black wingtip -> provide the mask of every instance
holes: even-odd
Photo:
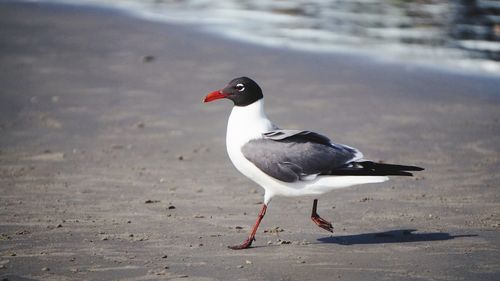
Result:
[[[416,166],[400,165],[396,164],[382,163],[377,163],[370,161],[364,161],[360,162],[356,162],[358,164],[365,168],[378,170],[399,171],[420,171],[424,170],[424,168]]]
[[[357,176],[413,176],[413,174],[409,172],[405,171],[379,171],[375,170],[359,169],[353,169],[345,168],[343,169],[339,169],[333,170],[327,175],[350,176],[348,175]]]
[[[347,175],[370,176],[413,176],[413,173],[409,173],[415,171],[421,171],[425,169],[421,167],[402,165],[381,163],[377,163],[370,161],[364,161],[353,163],[356,165],[351,165],[348,167],[344,167],[337,169],[333,170],[328,174],[335,175]]]

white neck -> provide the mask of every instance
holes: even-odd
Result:
[[[241,107],[234,106],[229,117],[227,131],[226,140],[228,144],[231,143],[241,145],[252,139],[261,138],[263,133],[270,131],[275,127],[267,117],[264,111],[264,101],[263,98],[249,105]]]
[[[234,115],[244,115],[248,118],[267,118],[264,111],[264,100],[263,98],[249,105],[245,106],[234,106],[232,110],[230,118]]]

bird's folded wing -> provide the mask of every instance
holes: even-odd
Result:
[[[343,166],[350,162],[361,158],[361,153],[356,149],[346,146],[332,143],[328,138],[319,134],[310,131],[288,130],[274,130],[263,135],[263,139],[257,139],[249,142],[242,147],[242,153],[246,158],[266,174],[276,179],[286,182],[293,182],[301,180],[310,180],[315,178],[315,175],[327,173],[333,169]]]

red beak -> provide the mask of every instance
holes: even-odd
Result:
[[[205,104],[206,102],[210,102],[219,99],[228,97],[221,91],[223,90],[217,90],[207,95],[204,100]]]

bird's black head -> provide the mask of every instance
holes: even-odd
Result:
[[[232,80],[222,89],[211,93],[205,97],[204,102],[208,102],[222,98],[226,98],[232,100],[235,106],[246,106],[251,104],[263,98],[262,90],[256,82],[251,79],[247,77],[240,77]]]

